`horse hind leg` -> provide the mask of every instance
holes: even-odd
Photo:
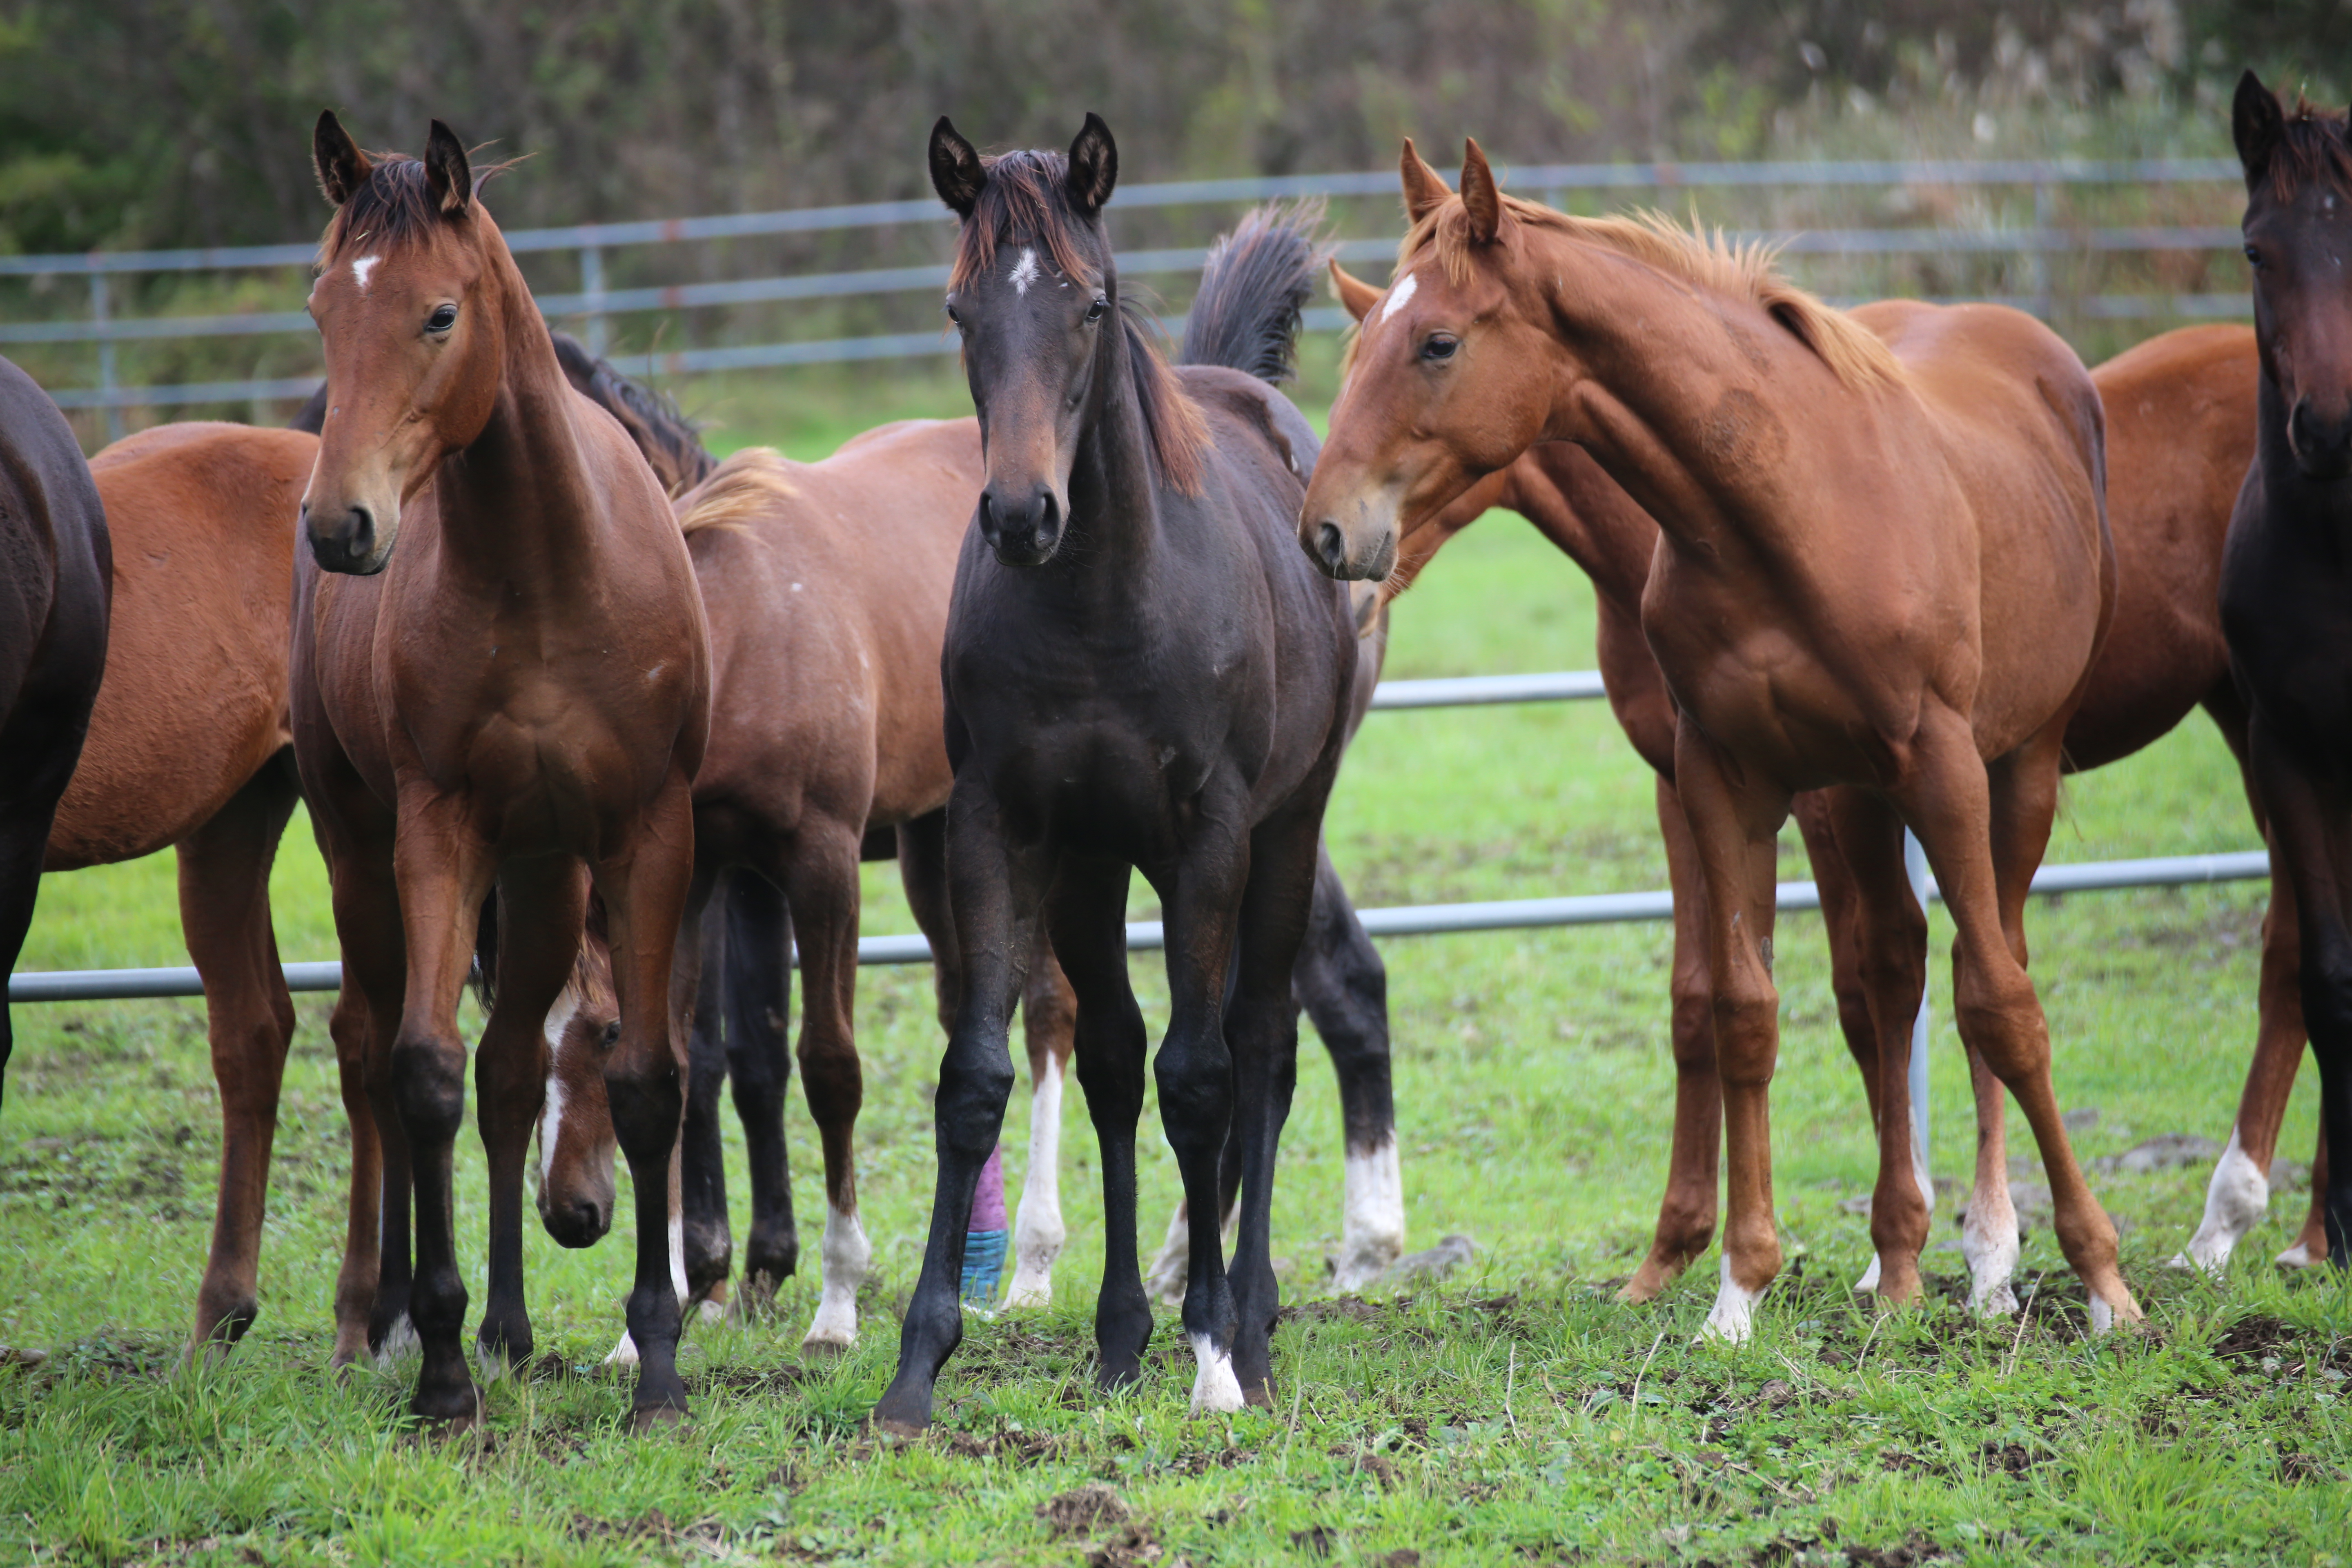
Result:
[[[257,1317],[257,1268],[269,1168],[284,1065],[296,1020],[272,931],[268,882],[277,846],[298,795],[286,759],[273,759],[210,820],[178,846],[179,893],[184,938],[204,985],[211,1058],[222,1109],[222,1155],[213,1236],[188,1351],[225,1354]]]
[[[1349,1293],[1372,1283],[1404,1253],[1406,1217],[1395,1125],[1385,967],[1356,914],[1325,847],[1318,843],[1312,904],[1291,980],[1296,1003],[1305,1008],[1332,1062],[1341,1103],[1345,1142],[1341,1243],[1331,1269],[1333,1288]]]
[[[856,1340],[856,1294],[868,1271],[872,1251],[858,1213],[855,1157],[855,1127],[862,1104],[862,1077],[853,1022],[859,901],[858,871],[862,824],[835,825],[814,819],[805,822],[784,875],[803,972],[803,1016],[798,1054],[804,1092],[819,1131],[825,1168],[827,1215],[822,1244],[822,1279],[819,1303],[803,1341],[803,1351],[845,1350]]]
[[[1021,1005],[1032,1087],[1028,1161],[1013,1237],[1014,1270],[1004,1301],[1008,1309],[1043,1308],[1051,1302],[1053,1268],[1067,1238],[1059,1200],[1059,1155],[1065,1081],[1076,1044],[1076,1002],[1069,982],[1046,942],[1041,940],[1031,963]]]
[[[793,921],[783,892],[765,877],[740,867],[729,878],[724,913],[725,1068],[736,1112],[744,1131],[752,1215],[736,1310],[740,1317],[762,1316],[772,1310],[776,1289],[798,1270],[799,1243],[792,1197],[784,1117],[792,1071],[788,1024],[793,978]]]

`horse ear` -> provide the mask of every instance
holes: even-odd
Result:
[[[1449,197],[1452,194],[1436,170],[1421,158],[1412,139],[1408,137],[1403,141],[1400,170],[1408,220],[1416,223]]]
[[[1489,164],[1475,139],[1466,139],[1465,162],[1460,181],[1461,195],[1469,217],[1469,237],[1474,244],[1491,244],[1498,234],[1503,215],[1501,197]]]
[[[1086,216],[1093,216],[1109,200],[1117,181],[1118,157],[1115,142],[1106,123],[1096,113],[1089,111],[1067,154],[1066,195],[1073,206]]]
[[[373,165],[331,110],[322,110],[314,129],[314,166],[320,189],[329,204],[340,208],[365,182]]]
[[[2250,192],[2256,188],[2266,175],[2272,160],[2284,136],[2284,119],[2278,99],[2250,68],[2243,73],[2236,89],[2232,109],[2232,133]]]
[[[1336,294],[1350,316],[1359,322],[1366,319],[1381,297],[1381,290],[1347,272],[1333,259],[1328,264]]]
[[[932,129],[928,155],[930,176],[937,195],[961,219],[969,219],[974,210],[986,177],[978,151],[954,129],[949,117],[942,115]]]
[[[454,218],[467,215],[473,202],[474,185],[468,160],[462,143],[445,123],[436,119],[432,121],[425,158],[428,187],[441,214]]]

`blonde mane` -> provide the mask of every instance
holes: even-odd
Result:
[[[676,502],[681,531],[688,535],[715,530],[743,531],[745,523],[779,505],[797,500],[799,493],[790,476],[793,464],[774,448],[759,447],[742,449],[725,459],[702,483]]]
[[[1703,289],[1757,305],[1815,353],[1843,383],[1859,391],[1905,379],[1902,364],[1879,336],[1786,279],[1776,268],[1778,247],[1759,242],[1736,244],[1721,232],[1696,225],[1688,227],[1656,211],[1626,216],[1588,217],[1573,216],[1507,195],[1500,196],[1506,218],[1597,245]],[[1457,286],[1467,280],[1472,247],[1467,209],[1459,195],[1450,196],[1417,221],[1400,246],[1399,275],[1415,256],[1433,246],[1449,281]]]

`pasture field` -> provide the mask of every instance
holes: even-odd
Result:
[[[0,1344],[46,1351],[37,1365],[0,1352],[0,1560],[226,1563],[765,1562],[892,1563],[1213,1563],[2338,1562],[2352,1540],[2352,1291],[2337,1278],[2273,1268],[2308,1196],[2294,1175],[2220,1283],[2165,1268],[2198,1217],[2207,1167],[2096,1171],[2148,1329],[2094,1341],[2046,1221],[2028,1202],[2021,1319],[1980,1324],[1965,1315],[1953,1223],[1972,1147],[1963,1063],[1947,1013],[1937,1014],[1934,1166],[1943,1176],[1926,1308],[1881,1319],[1845,1288],[1866,1262],[1872,1140],[1835,1024],[1817,919],[1797,916],[1780,932],[1785,1044],[1776,1106],[1780,1210],[1790,1267],[1743,1348],[1693,1342],[1714,1289],[1715,1256],[1650,1307],[1610,1300],[1643,1248],[1664,1163],[1673,1072],[1665,1037],[1666,930],[1658,924],[1387,942],[1412,1246],[1466,1234],[1479,1252],[1453,1276],[1335,1300],[1320,1283],[1339,1221],[1340,1123],[1310,1031],[1282,1164],[1275,1243],[1293,1314],[1276,1335],[1277,1410],[1189,1418],[1190,1354],[1163,1310],[1144,1385],[1108,1399],[1090,1387],[1092,1283],[1101,1266],[1096,1158],[1075,1081],[1061,1174],[1072,1237],[1050,1310],[971,1321],[927,1442],[878,1445],[860,1426],[890,1370],[928,1208],[936,1037],[927,971],[866,970],[857,1016],[867,1070],[861,1186],[877,1261],[857,1348],[826,1362],[798,1353],[814,1280],[789,1282],[781,1321],[690,1329],[682,1356],[696,1409],[683,1431],[635,1441],[620,1431],[627,1383],[596,1364],[617,1333],[629,1257],[620,1239],[571,1254],[532,1226],[526,1244],[539,1360],[489,1392],[483,1428],[445,1443],[403,1422],[409,1368],[326,1375],[345,1143],[321,996],[305,999],[281,1116],[257,1328],[224,1365],[176,1368],[208,1231],[216,1116],[198,1005],[167,1002],[22,1008],[0,1135]],[[1361,905],[1663,887],[1649,779],[1599,703],[1373,716],[1345,769],[1330,819],[1334,855]],[[2037,901],[2029,923],[2079,1152],[2105,1163],[2161,1133],[2225,1137],[2250,1047],[2262,891],[2248,885]],[[1533,531],[1500,515],[1463,536],[1399,607],[1390,674],[1413,676],[1590,667],[1590,590]],[[2138,759],[2072,784],[2051,857],[2064,861],[2242,847],[2254,841],[2226,749],[2196,717]],[[182,962],[168,858],[51,879],[22,964],[32,969]],[[333,955],[318,856],[298,822],[274,882],[286,957]],[[480,1301],[482,1168],[473,1139],[459,1142],[461,1241]],[[1141,1227],[1153,1242],[1175,1195],[1173,1163],[1149,1130]],[[797,1213],[821,1215],[815,1145],[798,1106],[791,1121]],[[889,867],[867,868],[867,931],[912,929]],[[2307,1072],[2281,1149],[2301,1169],[2315,1124]],[[1007,1118],[1007,1173],[1016,1194],[1027,1149],[1025,1092]],[[773,433],[810,451],[849,433],[817,418]],[[1155,1031],[1165,1019],[1157,958],[1135,965]],[[730,1129],[738,1237],[749,1228],[739,1132]],[[2012,1116],[2020,1182],[2039,1172]]]

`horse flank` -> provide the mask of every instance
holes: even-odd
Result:
[[[1807,346],[1850,388],[1860,392],[1906,380],[1902,363],[1878,336],[1787,279],[1776,268],[1779,247],[1755,241],[1742,244],[1695,222],[1689,228],[1660,212],[1645,211],[1628,216],[1588,217],[1567,214],[1499,192],[1504,213],[1521,223],[1600,246],[1687,282],[1758,306]],[[1433,246],[1450,280],[1457,286],[1467,279],[1472,243],[1466,205],[1458,195],[1450,196],[1417,221],[1399,247],[1398,273],[1402,277],[1416,255]]]

